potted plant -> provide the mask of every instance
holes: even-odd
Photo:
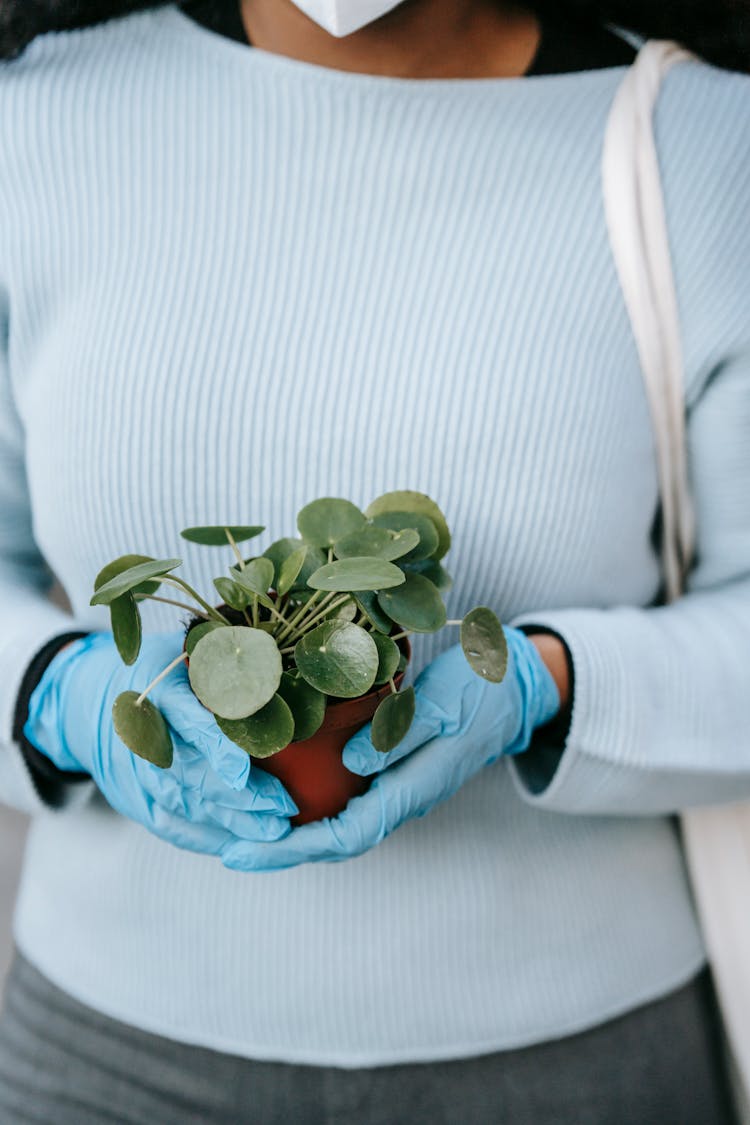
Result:
[[[262,555],[244,558],[237,545],[259,535],[265,527],[245,525],[193,527],[182,530],[183,539],[209,547],[230,547],[234,557],[227,573],[212,580],[222,602],[214,607],[175,572],[182,560],[128,554],[109,563],[97,575],[90,605],[109,605],[114,640],[125,664],[134,664],[140,650],[142,631],[138,603],[149,598],[191,611],[182,652],[145,690],[121,692],[113,706],[113,723],[120,738],[135,753],[164,769],[171,765],[173,749],[167,722],[147,697],[152,688],[184,659],[192,690],[227,736],[283,782],[299,807],[294,825],[335,814],[370,782],[345,770],[340,753],[349,737],[371,718],[374,747],[385,753],[397,745],[409,729],[415,710],[414,688],[401,686],[410,655],[409,636],[459,624],[462,649],[475,673],[493,682],[502,681],[508,661],[502,625],[490,608],[476,607],[460,621],[448,621],[443,596],[453,582],[441,562],[452,541],[445,517],[433,500],[418,491],[397,491],[379,497],[364,511],[346,499],[324,498],[309,503],[298,513],[298,537],[277,539]],[[164,586],[190,596],[198,605],[164,596]]]

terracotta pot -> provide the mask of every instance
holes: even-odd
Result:
[[[351,773],[342,763],[342,751],[349,738],[372,718],[379,704],[391,691],[388,684],[363,696],[353,699],[329,702],[321,728],[308,739],[293,743],[269,758],[255,759],[260,767],[281,780],[298,806],[300,812],[290,820],[294,826],[337,815],[353,797],[360,795],[368,789],[371,779]],[[405,673],[400,673],[394,681],[399,687]]]
[[[252,758],[256,765],[281,780],[299,808],[299,813],[291,818],[291,825],[297,826],[326,817],[336,816],[352,798],[366,792],[372,779],[351,773],[342,763],[342,751],[349,738],[372,718],[379,704],[391,691],[387,683],[363,696],[352,699],[329,700],[322,726],[308,739],[293,743],[268,758]],[[408,639],[404,638],[397,643],[409,660],[412,654]],[[236,612],[221,604],[217,609],[231,619]],[[401,672],[393,679],[396,687],[400,687],[405,673]],[[240,613],[238,623],[246,624]]]

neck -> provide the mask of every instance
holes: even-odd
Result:
[[[498,0],[406,0],[379,19],[346,38],[335,38],[310,19],[290,0],[241,0],[241,13],[248,39],[255,47],[333,69],[399,77],[440,78],[518,77],[527,71],[539,47],[540,27],[537,19],[528,9]]]

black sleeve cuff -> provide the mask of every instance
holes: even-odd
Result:
[[[13,738],[18,744],[39,796],[44,803],[54,808],[61,806],[64,787],[68,784],[91,780],[85,772],[64,771],[59,769],[37,748],[24,736],[23,727],[28,717],[29,701],[45,670],[59,650],[70,641],[87,636],[87,632],[78,631],[55,636],[36,653],[25,671],[16,700],[13,724]]]
[[[517,756],[516,767],[525,784],[532,793],[536,794],[541,792],[548,786],[558,767],[564,751],[571,724],[574,694],[574,672],[572,656],[564,638],[554,630],[545,626],[529,624],[518,627],[528,636],[537,632],[555,636],[561,641],[564,647],[568,667],[570,691],[568,701],[553,719],[534,730],[528,749]]]
[[[556,716],[546,724],[537,728],[534,732],[531,746],[539,745],[564,747],[569,733],[572,717],[575,683],[575,676],[572,655],[563,637],[554,630],[545,626],[529,624],[520,626],[520,631],[529,636],[533,634],[545,634],[555,636],[563,645],[568,669],[569,683],[569,694],[568,701],[561,708]]]

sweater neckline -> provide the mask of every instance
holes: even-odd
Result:
[[[472,78],[411,78],[343,70],[305,61],[244,43],[219,33],[193,19],[183,12],[178,2],[172,2],[160,9],[161,15],[172,20],[177,30],[222,57],[226,61],[233,60],[242,65],[266,68],[287,76],[345,85],[350,89],[362,89],[418,92],[511,90],[557,86],[597,75],[611,75],[613,71],[622,72],[627,68],[627,63],[584,71],[532,72],[514,76],[495,76]]]

